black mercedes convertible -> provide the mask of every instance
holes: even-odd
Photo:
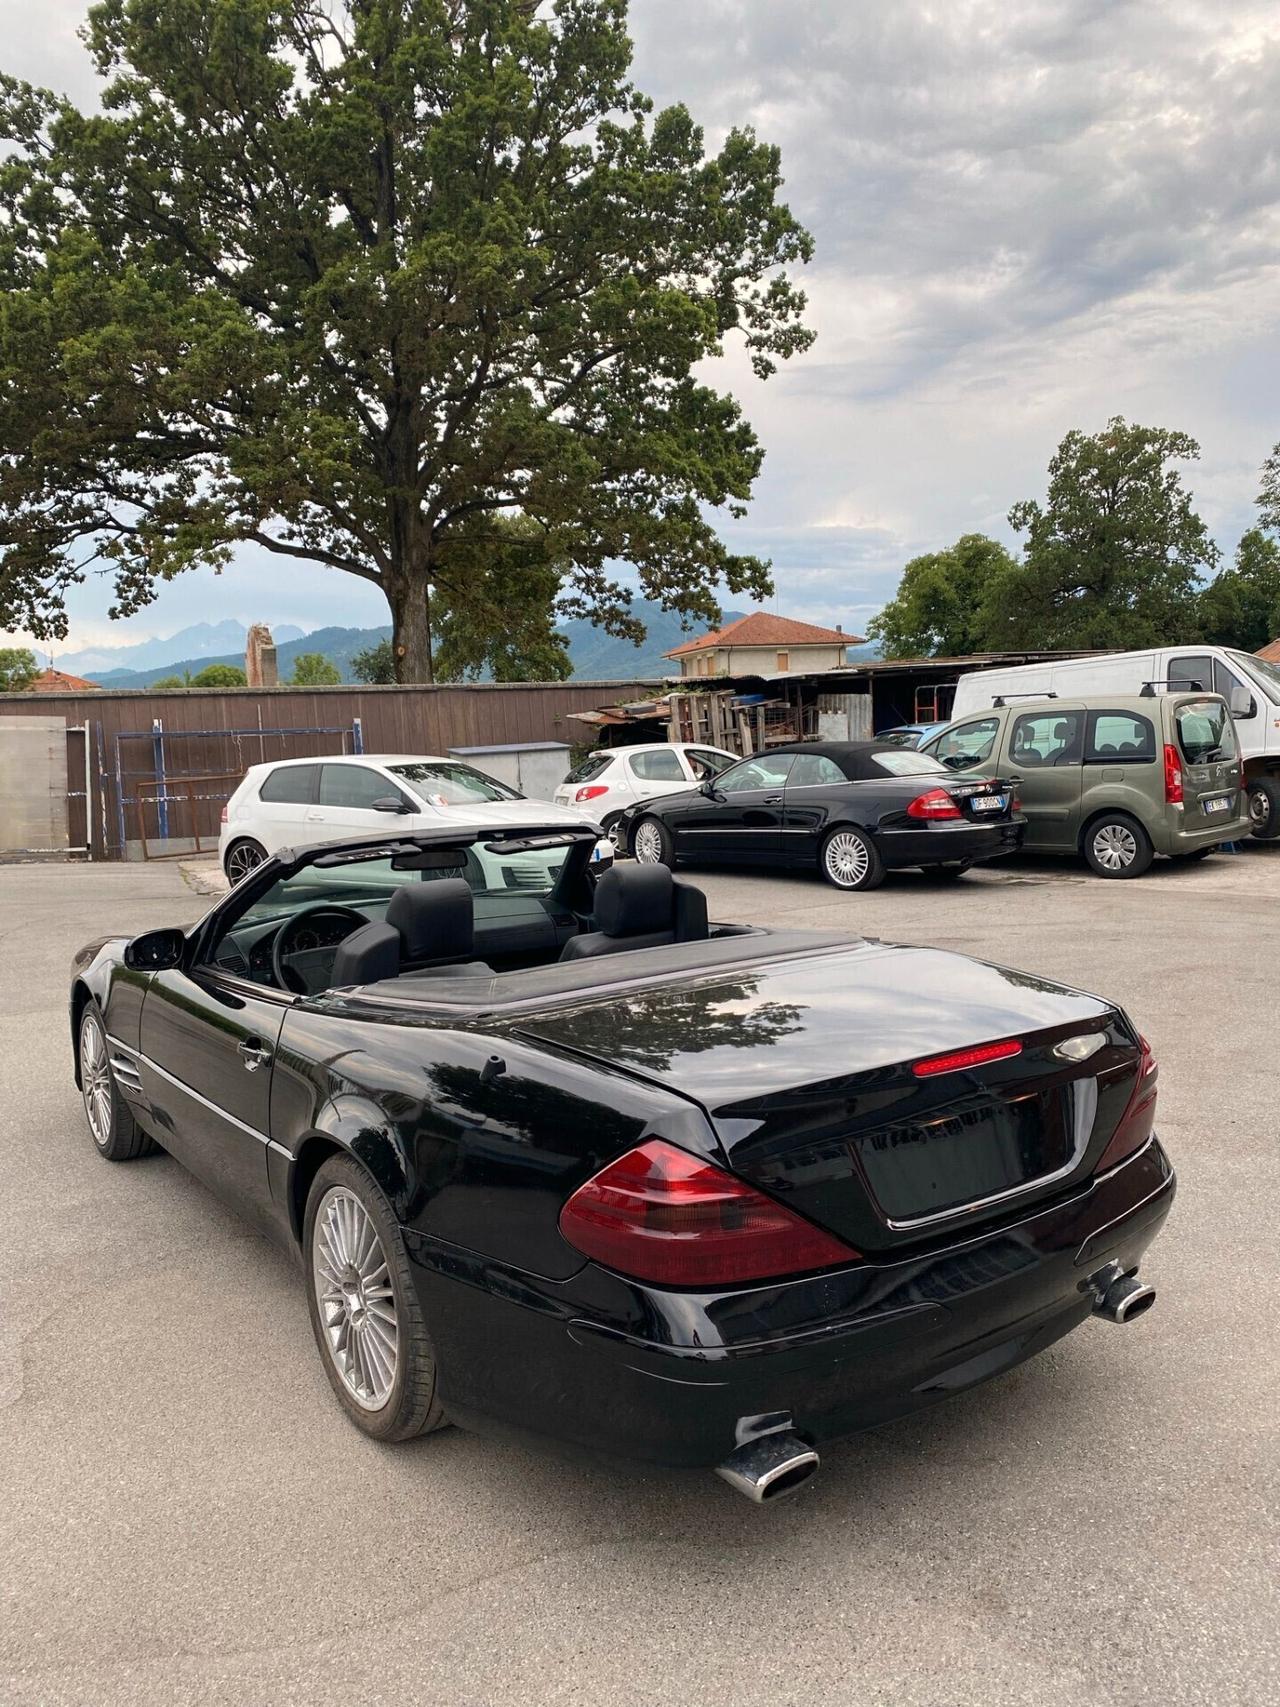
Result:
[[[613,1455],[710,1466],[757,1501],[790,1491],[814,1472],[820,1441],[911,1411],[1013,1367],[1092,1316],[1132,1321],[1155,1297],[1135,1273],[1173,1198],[1174,1175],[1153,1130],[1156,1064],[1125,1013],[1095,996],[949,953],[821,932],[709,923],[704,895],[660,866],[625,866],[592,881],[593,829],[519,827],[421,834],[282,853],[256,869],[196,925],[96,943],[76,956],[70,1002],[77,1075],[94,1144],[107,1160],[126,1161],[160,1145],[299,1257],[319,1352],[338,1401],[368,1435],[404,1441],[445,1424],[528,1431]]]

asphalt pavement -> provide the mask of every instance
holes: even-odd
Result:
[[[1280,849],[1254,848],[1116,884],[1063,865],[1010,866],[949,885],[904,873],[870,896],[841,896],[810,877],[701,874],[715,918],[846,927],[892,940],[937,943],[1103,991],[1129,1007],[1161,1061],[1159,1129],[1181,1175],[1178,1202],[1143,1271],[1160,1289],[1156,1308],[1126,1329],[1091,1322],[1036,1361],[937,1409],[825,1449],[822,1474],[795,1499],[755,1509],[710,1474],[610,1467],[448,1431],[407,1446],[381,1447],[359,1436],[334,1403],[313,1346],[297,1270],[164,1156],[112,1167],[94,1154],[73,1084],[65,1004],[69,954],[88,936],[193,920],[208,904],[174,867],[0,866],[0,1701],[7,1707],[132,1703],[623,1707],[714,1702],[719,1707],[1099,1707],[1261,1707],[1280,1698],[1280,1148],[1275,1111]]]

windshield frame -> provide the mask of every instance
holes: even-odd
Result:
[[[428,807],[450,809],[501,804],[526,798],[509,785],[461,760],[421,759],[388,764],[385,768],[402,786]],[[434,798],[430,791],[431,778],[416,778],[411,773],[416,770],[437,771],[460,773],[466,778],[472,778],[494,793],[489,795],[460,800]],[[436,779],[446,786],[450,783],[450,776],[444,775]]]
[[[1234,649],[1223,649],[1225,656],[1253,682],[1273,704],[1280,705],[1280,667],[1253,654],[1244,653]]]

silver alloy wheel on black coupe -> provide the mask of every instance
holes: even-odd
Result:
[[[329,1356],[351,1398],[362,1409],[375,1412],[386,1404],[394,1386],[399,1358],[399,1328],[394,1291],[384,1249],[372,1220],[357,1195],[342,1185],[328,1189],[317,1210],[312,1245],[313,1280]]]
[[[233,844],[226,855],[225,866],[227,877],[233,887],[252,871],[264,862],[267,856],[265,851],[256,841],[244,840]]]
[[[821,855],[824,875],[838,888],[853,889],[866,886],[873,873],[872,850],[864,837],[854,830],[837,830],[829,836],[823,846]]]
[[[1111,821],[1100,826],[1092,835],[1091,846],[1097,863],[1108,871],[1118,873],[1129,869],[1137,860],[1139,853],[1138,841],[1132,830],[1122,823]]]
[[[112,1131],[112,1086],[104,1029],[95,1012],[91,1010],[85,1014],[80,1033],[80,1061],[82,1093],[86,1115],[93,1139],[99,1150],[105,1150],[110,1142]]]
[[[663,863],[663,838],[658,824],[653,819],[644,819],[635,831],[632,848],[633,856],[638,863]]]

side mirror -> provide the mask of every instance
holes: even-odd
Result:
[[[410,813],[412,809],[398,796],[383,796],[372,802],[371,809],[378,812],[397,815],[405,815]]]
[[[124,963],[129,969],[145,972],[153,972],[171,969],[181,965],[186,946],[186,935],[181,929],[163,928],[141,934],[127,943],[124,952]]]
[[[1247,720],[1257,716],[1257,705],[1254,696],[1245,688],[1238,687],[1232,689],[1229,700],[1229,707],[1234,720]]]

